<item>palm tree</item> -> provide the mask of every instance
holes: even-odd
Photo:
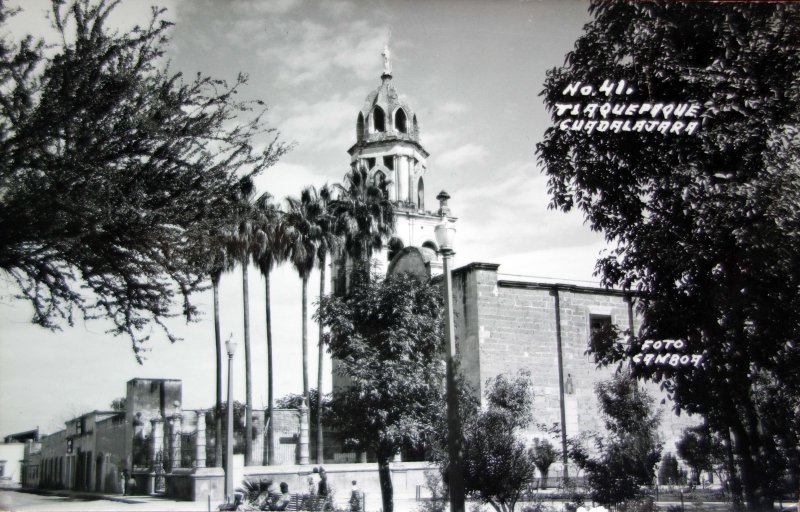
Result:
[[[222,441],[222,382],[223,378],[222,371],[222,346],[220,330],[219,303],[219,285],[221,276],[224,272],[232,270],[235,264],[226,250],[224,235],[217,234],[208,241],[211,249],[211,260],[209,264],[209,274],[212,285],[213,293],[214,322],[216,365],[216,383],[215,424],[215,466],[222,467],[223,448]]]
[[[216,395],[214,415],[215,420],[214,459],[216,466],[222,467],[223,463],[222,420],[223,352],[220,329],[219,284],[223,273],[233,270],[237,262],[230,242],[235,236],[236,219],[242,216],[242,200],[252,189],[252,179],[246,175],[239,182],[226,208],[222,209],[218,218],[206,220],[192,227],[188,236],[194,239],[192,257],[204,266],[212,285],[213,295],[216,372]]]
[[[322,230],[318,222],[322,215],[322,209],[316,190],[312,187],[307,187],[302,190],[300,199],[287,197],[288,208],[284,216],[283,231],[286,238],[286,256],[297,271],[302,281],[302,350],[303,392],[305,412],[307,415],[309,402],[308,353],[307,333],[308,329],[308,282],[310,274],[314,267],[317,256],[317,251]],[[300,464],[308,464],[308,439],[302,439],[308,433],[301,430],[301,445]]]
[[[321,299],[325,295],[326,266],[327,254],[332,254],[334,258],[338,256],[342,244],[341,239],[335,231],[335,220],[331,213],[330,209],[333,199],[332,189],[326,184],[319,191],[318,200],[321,211],[317,223],[320,229],[319,244],[317,248],[317,263],[320,270],[320,288],[319,295]],[[322,464],[324,459],[322,419],[322,391],[324,351],[323,336],[323,324],[320,319],[318,335],[318,364],[317,389],[319,396],[317,403],[316,427],[317,445],[317,463]]]
[[[254,215],[251,201],[255,191],[254,185],[250,179],[242,182],[240,197],[238,227],[228,241],[228,251],[242,267],[242,277],[244,337],[245,359],[246,399],[245,436],[245,467],[252,464],[252,367],[250,343],[248,270],[253,247],[254,233]]]
[[[330,204],[330,210],[336,221],[336,230],[343,238],[345,252],[355,265],[368,265],[374,251],[380,250],[394,231],[395,221],[393,204],[389,199],[387,187],[389,183],[385,181],[377,183],[371,182],[368,172],[364,167],[357,167],[346,174],[343,184],[336,184],[337,198]]]
[[[267,432],[267,444],[268,464],[273,466],[275,462],[274,453],[274,438],[273,421],[274,415],[272,334],[271,325],[270,275],[275,264],[281,262],[285,257],[280,226],[282,213],[272,201],[272,196],[268,193],[264,193],[254,203],[256,218],[256,236],[253,254],[253,258],[265,279],[265,290],[266,304],[265,308],[266,324],[268,412],[269,422]]]

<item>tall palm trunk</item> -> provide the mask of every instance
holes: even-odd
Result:
[[[244,261],[242,265],[243,284],[242,282],[244,313],[244,337],[245,359],[246,399],[245,440],[245,451],[244,462],[245,466],[250,466],[252,462],[252,398],[251,365],[250,336],[249,329],[249,300],[248,277],[248,262]]]
[[[222,348],[220,330],[219,305],[219,276],[212,276],[214,320],[216,355],[216,397],[215,412],[214,416],[215,420],[215,447],[214,451],[216,467],[222,467],[222,377]]]
[[[303,395],[306,406],[309,404],[309,388],[308,365],[308,346],[307,335],[308,329],[307,314],[308,276],[304,276],[302,279],[302,360],[303,382]]]
[[[317,390],[318,396],[317,407],[316,430],[317,448],[316,452],[317,464],[324,464],[323,436],[322,423],[322,401],[323,359],[324,354],[323,337],[323,322],[319,319],[318,358]],[[325,267],[326,259],[324,255],[320,262],[320,298],[324,297],[325,289],[325,278],[326,274]]]
[[[301,407],[301,414],[308,415],[309,395],[308,360],[308,352],[307,333],[308,329],[307,320],[307,301],[308,275],[303,275],[302,280],[302,361],[303,383],[303,404]],[[308,418],[306,415],[305,422],[301,419],[300,460],[300,464],[308,464],[309,455]],[[302,424],[305,423],[305,431]]]
[[[275,446],[274,439],[274,414],[273,391],[273,359],[272,344],[271,321],[270,282],[270,272],[264,273],[265,281],[265,288],[266,304],[265,308],[266,322],[267,352],[267,365],[268,409],[269,420],[267,432],[267,447],[268,465],[275,465],[275,457],[274,450]]]

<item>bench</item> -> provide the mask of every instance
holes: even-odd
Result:
[[[326,506],[325,499],[317,495],[294,493],[292,493],[290,502],[285,510],[290,512],[305,511],[310,511],[315,512],[322,511],[325,504]],[[329,510],[333,510],[332,504],[328,503],[326,509]]]

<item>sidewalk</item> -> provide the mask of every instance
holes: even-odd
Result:
[[[24,512],[108,512],[125,511],[148,512],[203,512],[216,511],[220,503],[206,500],[194,501],[178,501],[155,496],[128,496],[81,491],[16,489],[12,492],[0,492],[0,511],[10,510]],[[416,512],[421,504],[411,496],[402,495],[394,497],[394,512]],[[380,499],[378,495],[366,510],[370,512],[377,512],[380,508]],[[347,509],[347,502],[336,503],[337,507]]]
[[[178,501],[156,496],[125,496],[118,494],[107,494],[92,492],[60,490],[40,490],[18,489],[13,492],[22,494],[34,495],[42,499],[27,500],[23,503],[15,503],[13,494],[3,493],[5,500],[0,505],[0,510],[41,511],[85,511],[110,512],[122,510],[162,512],[204,512],[216,510],[219,503],[204,501]]]

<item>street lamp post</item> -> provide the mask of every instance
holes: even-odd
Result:
[[[236,348],[236,342],[230,337],[226,343],[226,348],[228,356],[228,376],[227,399],[227,424],[226,447],[225,484],[225,498],[227,503],[231,503],[233,498],[233,429],[233,403],[232,398],[233,376],[233,358]]]
[[[447,346],[446,363],[446,389],[448,428],[448,451],[450,463],[448,473],[450,512],[465,512],[465,498],[463,468],[462,434],[458,408],[458,397],[456,385],[455,364],[456,350],[454,330],[452,293],[451,264],[453,253],[453,242],[455,230],[448,218],[450,212],[447,202],[450,196],[443,190],[437,197],[440,202],[439,214],[443,217],[441,223],[436,226],[435,233],[443,261],[443,275],[446,311],[445,332]]]

